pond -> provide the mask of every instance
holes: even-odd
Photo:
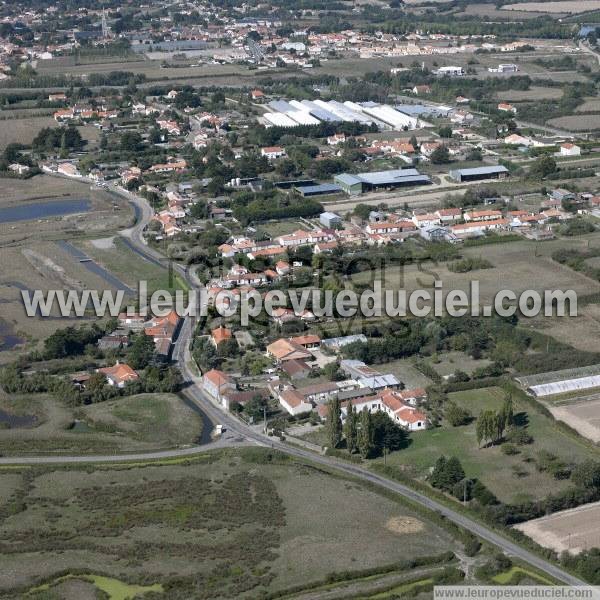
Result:
[[[13,415],[1,409],[0,410],[0,425],[4,425],[11,429],[20,428],[27,428],[35,426],[37,419],[37,415]]]
[[[85,212],[90,211],[91,203],[89,199],[64,199],[66,200],[47,201],[0,208],[0,223],[24,221]]]
[[[5,321],[0,318],[0,352],[10,350],[14,348],[19,345],[23,344],[25,340],[14,333],[11,325]]]

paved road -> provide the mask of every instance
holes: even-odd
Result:
[[[250,443],[275,449],[298,459],[312,462],[392,491],[428,509],[441,514],[451,521],[483,539],[510,555],[526,562],[566,584],[575,585],[586,585],[583,581],[521,547],[509,539],[474,520],[403,484],[383,477],[363,467],[287,445],[276,438],[271,438],[255,428],[249,427],[206,396],[197,384],[198,378],[191,369],[189,342],[194,328],[193,319],[186,318],[182,327],[173,352],[173,357],[180,367],[185,384],[184,395],[198,406],[210,421],[210,426],[219,423],[225,426],[225,435],[206,445],[155,452],[123,455],[63,456],[0,458],[0,464],[22,465],[39,464],[105,463],[113,462],[141,461],[192,456],[206,451],[206,449]],[[147,207],[141,206],[141,216],[137,225],[130,230],[132,241],[141,253],[150,251],[141,239],[141,234],[150,213]],[[190,285],[195,285],[191,277],[184,269],[180,270]],[[141,198],[129,198],[137,204],[146,204]]]

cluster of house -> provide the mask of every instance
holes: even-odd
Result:
[[[503,211],[495,208],[474,209],[444,208],[429,212],[416,209],[410,217],[372,210],[367,221],[353,215],[345,225],[339,215],[326,211],[320,215],[321,229],[300,230],[268,240],[256,241],[246,237],[237,237],[219,246],[218,250],[222,258],[233,258],[239,255],[245,255],[252,259],[260,257],[277,257],[284,254],[288,248],[311,246],[315,254],[331,252],[337,248],[363,245],[382,245],[401,242],[411,236],[420,236],[428,241],[448,241],[455,242],[468,237],[480,236],[488,232],[511,231],[522,232],[537,226],[544,226],[552,222],[570,219],[574,215],[562,209],[562,201],[576,198],[574,193],[559,189],[553,191],[550,197],[544,200],[540,211],[518,210]],[[277,263],[276,273],[250,273],[242,271],[232,273],[215,284],[225,288],[234,285],[262,285],[288,273],[289,265]],[[589,206],[596,209],[596,196],[588,198]]]
[[[328,403],[334,398],[339,399],[342,409],[342,417],[345,418],[350,403],[359,411],[365,408],[372,412],[385,411],[395,423],[411,431],[426,429],[427,417],[419,407],[426,398],[425,390],[420,388],[408,390],[402,389],[402,383],[392,374],[383,374],[359,360],[341,360],[339,364],[345,380],[295,386],[294,382],[304,381],[318,365],[318,360],[324,358],[322,351],[337,352],[346,345],[358,341],[367,341],[364,335],[354,335],[322,340],[318,335],[307,334],[288,338],[280,338],[267,346],[266,353],[273,361],[281,375],[271,378],[268,387],[240,392],[231,376],[214,368],[203,375],[202,382],[204,392],[229,410],[233,403],[243,404],[258,394],[275,398],[288,414],[295,416],[315,411],[322,420],[327,417]],[[224,333],[216,329],[210,336],[220,338]],[[326,360],[336,360],[335,356],[329,355]]]
[[[514,133],[504,138],[504,143],[508,145],[529,148],[551,147],[556,145],[556,141],[547,141],[536,139],[530,136],[525,136],[515,133]],[[558,150],[557,155],[563,157],[572,157],[581,155],[581,147],[573,142],[563,142],[558,145]]]
[[[155,345],[155,355],[158,360],[166,361],[170,360],[172,345],[178,333],[181,320],[175,311],[170,311],[167,315],[150,317],[134,314],[121,313],[118,317],[119,328],[99,339],[97,343],[98,348],[104,351],[118,351],[129,346],[129,332],[143,332],[152,339]],[[107,384],[121,389],[125,387],[127,383],[139,380],[139,374],[127,364],[117,360],[114,366],[97,369],[96,372],[105,375]],[[85,389],[86,384],[92,375],[87,372],[81,372],[71,375],[71,381],[81,389]]]
[[[157,357],[167,361],[170,357],[173,343],[177,336],[181,322],[181,317],[172,309],[166,316],[152,316],[150,317],[137,314],[120,313],[118,318],[119,326],[118,330],[104,337],[99,340],[99,346],[104,349],[115,348],[119,340],[130,332],[143,332],[148,336],[152,338],[155,344],[155,350]]]
[[[53,113],[53,118],[58,122],[71,122],[76,120],[83,121],[111,119],[116,119],[119,115],[119,111],[114,109],[110,110],[106,107],[102,107],[98,109],[87,106],[83,106],[76,104],[72,107],[58,110]],[[56,94],[51,94],[48,100],[56,100]]]
[[[128,383],[136,381],[140,378],[139,373],[132,368],[127,364],[117,361],[113,366],[96,369],[96,373],[104,375],[107,384],[115,388],[123,389]],[[88,382],[92,376],[90,372],[83,371],[71,374],[70,380],[78,389],[83,390],[86,388]]]

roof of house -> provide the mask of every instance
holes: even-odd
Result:
[[[292,376],[310,371],[310,367],[304,360],[298,359],[293,359],[291,360],[285,361],[281,368],[290,376]]]
[[[278,360],[305,359],[312,357],[311,353],[307,351],[304,347],[288,339],[281,338],[267,346],[267,351]]]
[[[298,393],[305,397],[310,396],[315,394],[319,394],[328,393],[339,389],[335,382],[325,382],[321,383],[317,383],[297,389]]]
[[[231,330],[225,327],[221,326],[211,331],[211,336],[216,345],[218,345],[224,341],[232,338],[232,334]]]
[[[259,396],[262,398],[267,398],[271,395],[267,388],[257,388],[249,390],[241,391],[227,391],[223,394],[231,403],[235,402],[242,405],[253,399],[254,397]]]
[[[233,383],[230,377],[225,373],[219,370],[213,369],[204,374],[203,378],[211,383],[216,386],[229,385]]]
[[[288,389],[281,392],[280,397],[283,401],[291,407],[294,408],[306,402],[304,398],[297,390],[293,389]]]
[[[135,370],[125,363],[118,363],[114,365],[115,366],[98,369],[98,371],[114,381],[118,383],[137,380],[139,376]]]
[[[317,344],[320,344],[321,339],[318,335],[314,334],[307,334],[305,335],[292,337],[288,339],[293,342],[302,346]]]

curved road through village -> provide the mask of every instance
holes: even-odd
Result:
[[[554,564],[523,548],[511,540],[473,519],[405,485],[378,475],[363,467],[287,445],[282,442],[246,425],[208,398],[198,384],[198,378],[190,368],[190,355],[189,344],[194,328],[193,318],[188,317],[184,321],[174,347],[173,358],[180,368],[184,382],[183,396],[195,405],[211,429],[217,423],[224,425],[225,433],[222,438],[203,445],[147,453],[112,455],[0,457],[0,465],[65,464],[88,463],[108,463],[176,458],[196,455],[208,449],[246,444],[254,444],[274,449],[298,459],[314,463],[386,489],[439,514],[510,555],[526,562],[560,581],[570,585],[586,585],[584,581],[568,573]],[[142,232],[152,216],[152,210],[144,200],[114,187],[113,191],[136,205],[137,224],[125,233],[138,253],[153,261],[165,258],[143,242]],[[191,287],[197,287],[193,276],[177,264],[175,268]]]

